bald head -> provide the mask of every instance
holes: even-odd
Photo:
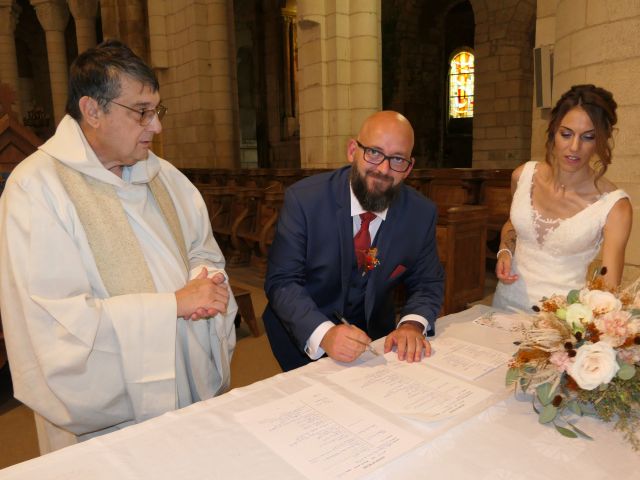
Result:
[[[387,208],[397,195],[405,178],[409,175],[413,166],[413,161],[411,157],[414,141],[414,133],[410,123],[403,115],[392,111],[383,111],[374,114],[367,118],[363,124],[357,138],[349,141],[347,150],[349,163],[353,163],[350,178],[352,190],[362,207],[366,210],[374,212],[380,212]]]
[[[414,131],[409,121],[404,116],[397,112],[393,111],[381,111],[372,115],[365,120],[358,135],[359,140],[367,145],[380,147],[383,144],[392,144],[397,148],[403,149],[405,151],[384,151],[388,155],[398,155],[410,158],[414,143]]]

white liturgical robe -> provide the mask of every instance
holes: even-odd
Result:
[[[0,201],[0,303],[15,396],[55,426],[84,438],[150,418],[220,393],[228,387],[231,355],[235,346],[234,318],[238,308],[231,293],[227,312],[207,320],[193,321],[177,318],[176,291],[205,266],[211,273],[224,270],[224,258],[212,234],[206,207],[197,189],[174,166],[150,153],[148,159],[124,168],[122,179],[104,168],[86,141],[77,122],[66,115],[53,137],[12,171]],[[57,161],[91,178],[113,186],[145,259],[157,293],[134,293],[110,296],[101,278],[85,229],[56,170]],[[186,267],[179,248],[148,183],[159,175],[175,208],[184,239],[190,272]]]

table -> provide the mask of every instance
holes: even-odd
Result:
[[[329,374],[348,367],[326,358],[308,366],[231,391],[226,394],[89,441],[1,470],[0,479],[159,479],[297,479],[302,475],[249,433],[235,419],[234,414],[301,390],[309,380],[339,387],[326,380]],[[398,478],[497,479],[581,479],[637,478],[640,471],[640,454],[634,451],[611,426],[589,418],[580,419],[578,425],[596,440],[568,439],[558,434],[551,427],[539,425],[529,400],[505,393],[498,402],[471,417],[431,424],[412,420],[411,428],[424,434],[425,442],[409,453],[384,466],[367,477],[375,479]],[[473,319],[488,311],[490,307],[476,306],[468,310],[438,319],[438,336],[451,336],[506,352],[513,352],[513,333],[473,324]],[[478,385],[500,389],[503,384],[504,366],[479,379]],[[367,409],[367,399],[357,398],[362,407]],[[390,415],[397,423],[411,421]]]

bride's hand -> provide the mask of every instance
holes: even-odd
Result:
[[[512,258],[507,252],[503,252],[498,256],[496,266],[496,275],[499,281],[505,284],[511,284],[515,282],[518,278],[518,274],[511,274],[511,268]]]

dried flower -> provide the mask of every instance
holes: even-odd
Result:
[[[616,429],[620,430],[634,449],[640,451],[640,349],[640,278],[626,289],[609,291],[601,277],[597,277],[584,289],[571,291],[564,300],[554,296],[544,299],[528,325],[523,327],[521,343],[509,366],[506,383],[515,385],[516,389],[534,395],[534,402],[551,408],[534,409],[539,412],[540,422],[553,424],[559,433],[571,437],[590,437],[574,425],[571,414],[591,413],[604,421],[614,421]]]
[[[366,251],[364,258],[364,262],[362,266],[362,274],[363,276],[374,269],[380,264],[380,260],[377,257],[378,249],[374,247]]]

